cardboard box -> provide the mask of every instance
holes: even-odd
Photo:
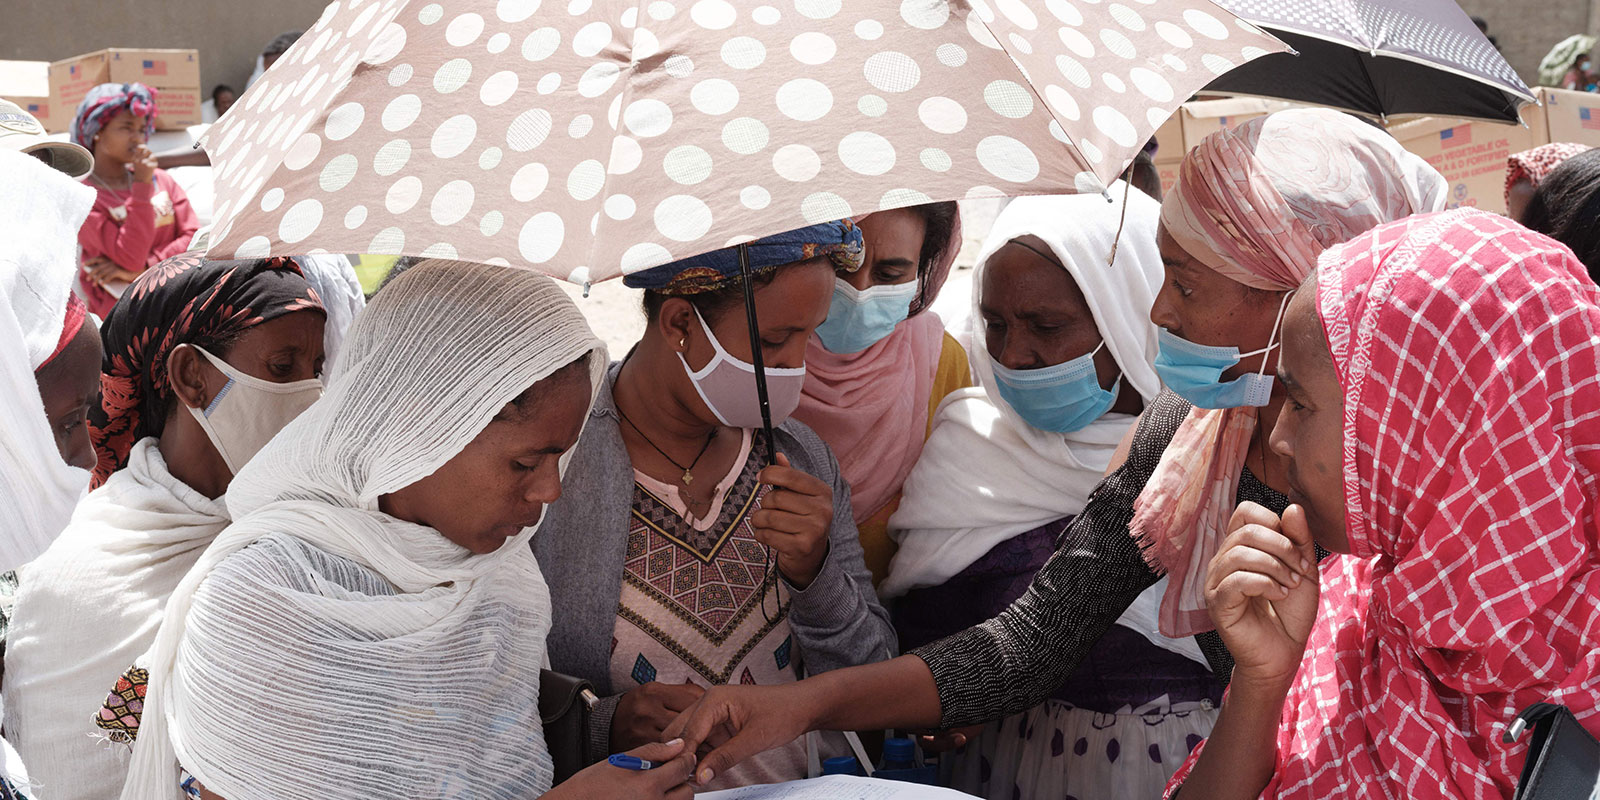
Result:
[[[1600,146],[1600,94],[1547,88],[1537,90],[1541,107],[1524,109],[1524,117],[1534,134],[1536,145],[1554,142],[1569,142]]]
[[[47,130],[51,130],[52,118],[48,74],[49,62],[13,61],[0,60],[0,97],[15,103],[34,116]]]
[[[78,105],[91,88],[103,83],[143,83],[157,90],[157,127],[162,130],[181,129],[200,122],[203,97],[200,80],[198,51],[111,48],[52,63],[49,68],[50,103],[54,114],[53,124],[45,126],[54,133],[67,130]]]
[[[1446,178],[1450,186],[1447,208],[1474,207],[1502,214],[1506,212],[1504,197],[1506,168],[1509,156],[1544,143],[1532,127],[1489,122],[1474,122],[1457,119],[1425,117],[1390,126],[1389,130],[1406,149],[1428,161]],[[1525,120],[1539,113],[1540,109],[1531,106],[1524,110]]]
[[[1185,143],[1184,153],[1196,146],[1207,136],[1220,130],[1235,128],[1252,119],[1278,111],[1302,106],[1291,102],[1254,98],[1239,97],[1222,99],[1193,101],[1183,104],[1181,110],[1183,139]]]
[[[1176,182],[1183,159],[1181,157],[1173,159],[1163,158],[1154,162],[1159,176],[1162,188],[1164,194],[1171,192]]]

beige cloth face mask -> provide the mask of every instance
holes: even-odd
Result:
[[[234,475],[284,427],[318,400],[322,396],[323,385],[320,379],[315,378],[287,383],[275,383],[246,374],[200,347],[189,344],[230,380],[203,410],[184,406],[200,425]]]

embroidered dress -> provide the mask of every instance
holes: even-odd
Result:
[[[794,644],[788,621],[789,604],[767,547],[756,539],[750,519],[769,489],[756,481],[765,460],[765,444],[753,445],[751,431],[745,430],[736,464],[718,484],[706,517],[696,520],[676,488],[635,470],[635,489],[610,668],[614,689],[622,693],[649,682],[709,686],[727,684],[768,685],[797,681]],[[713,789],[805,778],[804,739],[799,740],[748,761],[718,777]]]

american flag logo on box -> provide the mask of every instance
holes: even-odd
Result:
[[[167,64],[165,60],[153,60],[147,59],[142,61],[142,74],[149,76],[164,76],[168,74],[167,68]]]
[[[1439,135],[1442,146],[1447,148],[1471,143],[1471,130],[1470,125],[1461,125],[1441,131]]]
[[[80,69],[79,64],[74,63],[69,66],[69,75],[72,77],[77,77],[79,73]]]
[[[1600,130],[1600,118],[1593,115],[1591,108],[1585,107],[1579,109],[1580,126],[1584,129],[1591,130]]]

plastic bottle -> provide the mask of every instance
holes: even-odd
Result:
[[[850,775],[854,776],[860,774],[860,768],[856,759],[850,755],[825,759],[822,763],[822,775]]]
[[[915,742],[908,738],[890,738],[885,740],[881,765],[873,776],[881,779],[929,785],[936,785],[938,778],[938,767],[932,763],[918,767],[915,762]]]

